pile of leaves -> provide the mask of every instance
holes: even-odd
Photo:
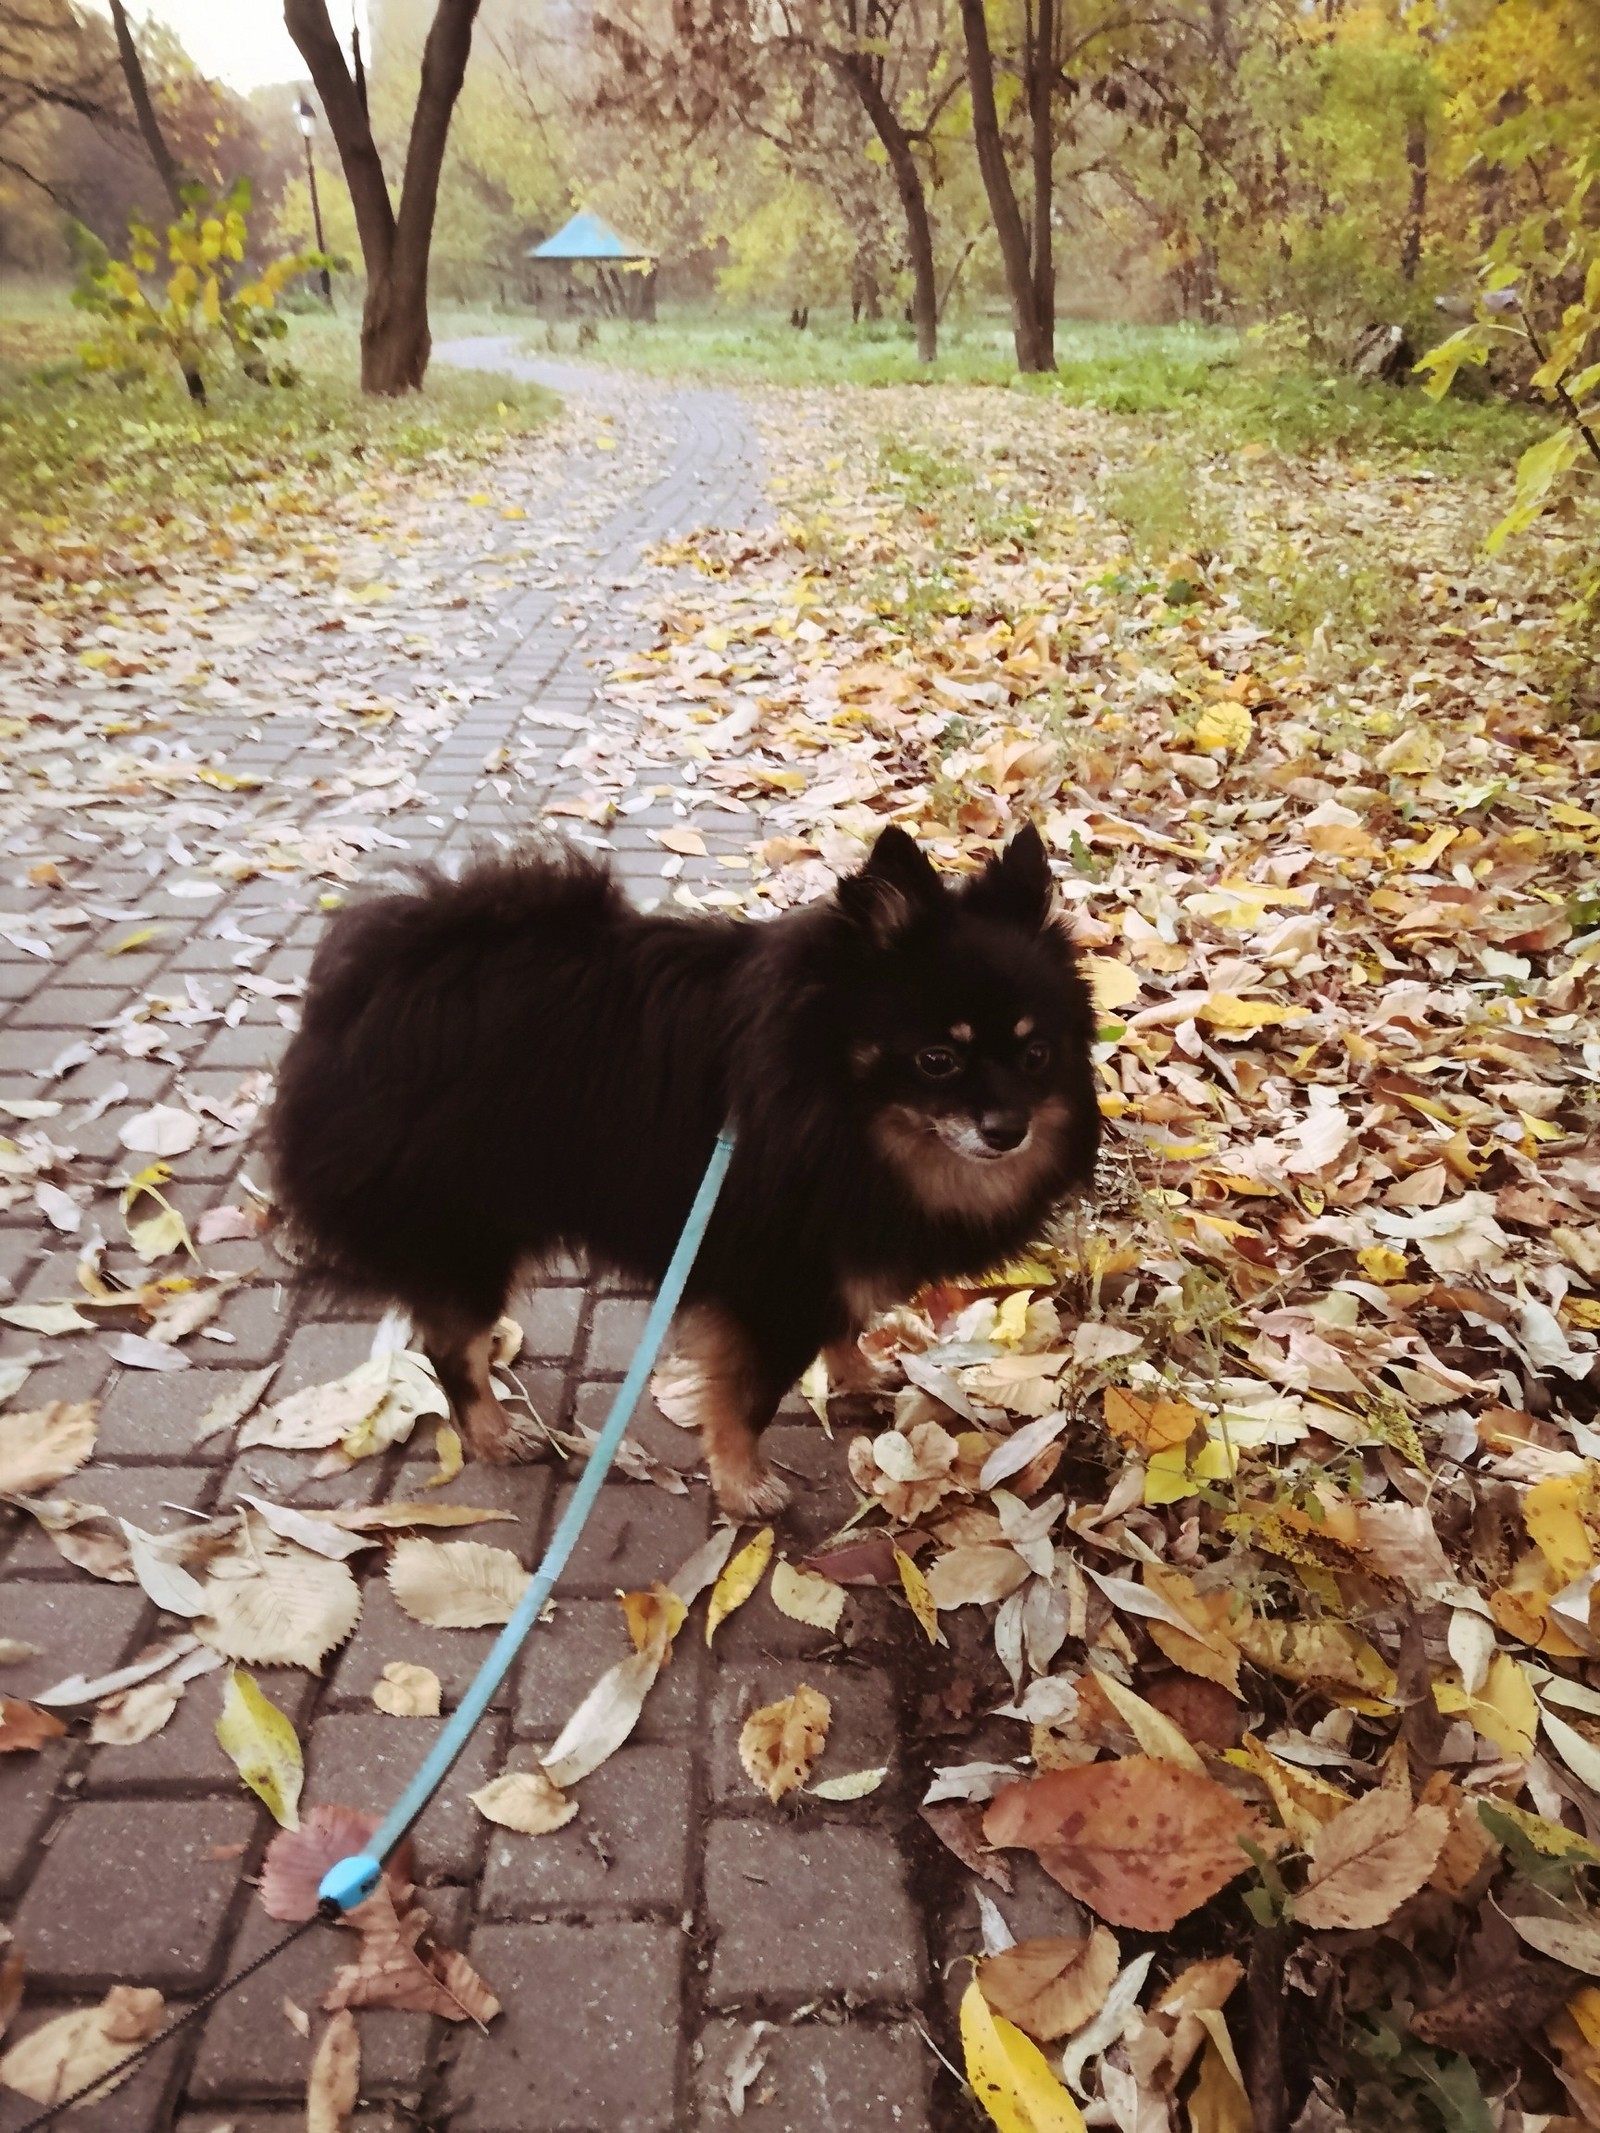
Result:
[[[1249,451],[1201,465],[1158,570],[1125,499],[1146,441],[1115,425],[996,393],[774,405],[766,437],[791,514],[770,538],[685,544],[703,583],[663,607],[660,642],[615,684],[661,760],[694,763],[702,790],[758,808],[765,832],[710,901],[772,910],[822,891],[894,820],[951,873],[973,871],[1024,816],[1044,828],[1102,1011],[1097,1066],[1108,1139],[1099,1192],[1021,1265],[890,1313],[860,1343],[892,1418],[848,1447],[864,1512],[829,1582],[898,1582],[929,1637],[952,1644],[945,1709],[967,1712],[973,1756],[936,1769],[925,1813],[982,1880],[985,1946],[968,2028],[969,2073],[999,2124],[1165,2125],[1378,2122],[1483,2129],[1519,2114],[1600,2122],[1600,1923],[1591,1871],[1600,1863],[1600,1429],[1600,1163],[1595,1160],[1600,748],[1551,716],[1540,683],[1560,630],[1556,587],[1480,550],[1504,495],[1398,462],[1294,464]],[[1011,1948],[1003,1899],[1020,1849],[1074,1898],[1081,1930]],[[599,826],[651,776],[595,746],[590,819]],[[1352,571],[1389,580],[1383,601],[1349,596]]]

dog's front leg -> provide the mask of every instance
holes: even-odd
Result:
[[[718,1506],[735,1518],[754,1518],[774,1514],[790,1500],[790,1487],[762,1461],[759,1437],[796,1374],[720,1304],[702,1303],[683,1313],[674,1341],[675,1358],[690,1368],[684,1399],[700,1432],[707,1467]]]
[[[457,1308],[433,1306],[420,1316],[420,1328],[426,1353],[449,1400],[470,1454],[484,1463],[505,1465],[535,1457],[535,1444],[502,1405],[494,1389],[490,1371],[495,1339],[495,1322],[483,1325],[475,1315]]]

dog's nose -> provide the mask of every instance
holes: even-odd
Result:
[[[986,1145],[997,1152],[1008,1152],[1020,1146],[1027,1136],[1030,1124],[1026,1113],[1012,1110],[992,1110],[980,1115],[977,1122],[979,1132]]]

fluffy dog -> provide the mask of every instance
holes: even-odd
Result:
[[[696,1415],[717,1500],[736,1516],[774,1511],[787,1493],[759,1457],[758,1438],[781,1398],[815,1354],[931,1280],[976,1274],[1020,1250],[1063,1194],[1092,1175],[1100,1123],[1091,1071],[1092,1007],[1067,934],[1052,918],[1049,864],[1036,831],[1026,828],[977,875],[947,888],[909,836],[891,826],[833,896],[765,923],[638,913],[605,867],[570,851],[477,863],[457,882],[428,873],[415,891],[360,901],[333,921],[314,959],[302,1027],[285,1056],[270,1132],[278,1195],[308,1274],[338,1288],[408,1306],[473,1452],[494,1461],[525,1450],[488,1374],[493,1329],[519,1270],[562,1249],[655,1282],[664,1272],[720,1125],[730,1119],[738,1136],[730,1170],[685,1295],[676,1353],[694,1365]]]

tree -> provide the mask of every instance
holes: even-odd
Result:
[[[960,0],[974,142],[1004,267],[1013,316],[1013,335],[1018,369],[1026,373],[1053,370],[1053,276],[1049,243],[1052,81],[1046,73],[1034,109],[1035,220],[1044,224],[1031,244],[1014,191],[996,100],[995,71],[985,0]],[[1041,74],[1046,63],[1042,60],[1034,73]]]
[[[284,21],[310,72],[341,159],[356,218],[367,281],[361,331],[361,383],[368,393],[393,395],[421,387],[432,346],[428,318],[428,272],[441,173],[453,111],[463,83],[479,0],[439,0],[423,49],[420,83],[411,120],[398,211],[393,204],[365,104],[329,18],[326,0],[284,0]]]
[[[140,134],[165,190],[174,216],[181,217],[185,210],[183,191],[185,181],[164,136],[152,102],[141,57],[122,0],[109,0],[119,57]]]

